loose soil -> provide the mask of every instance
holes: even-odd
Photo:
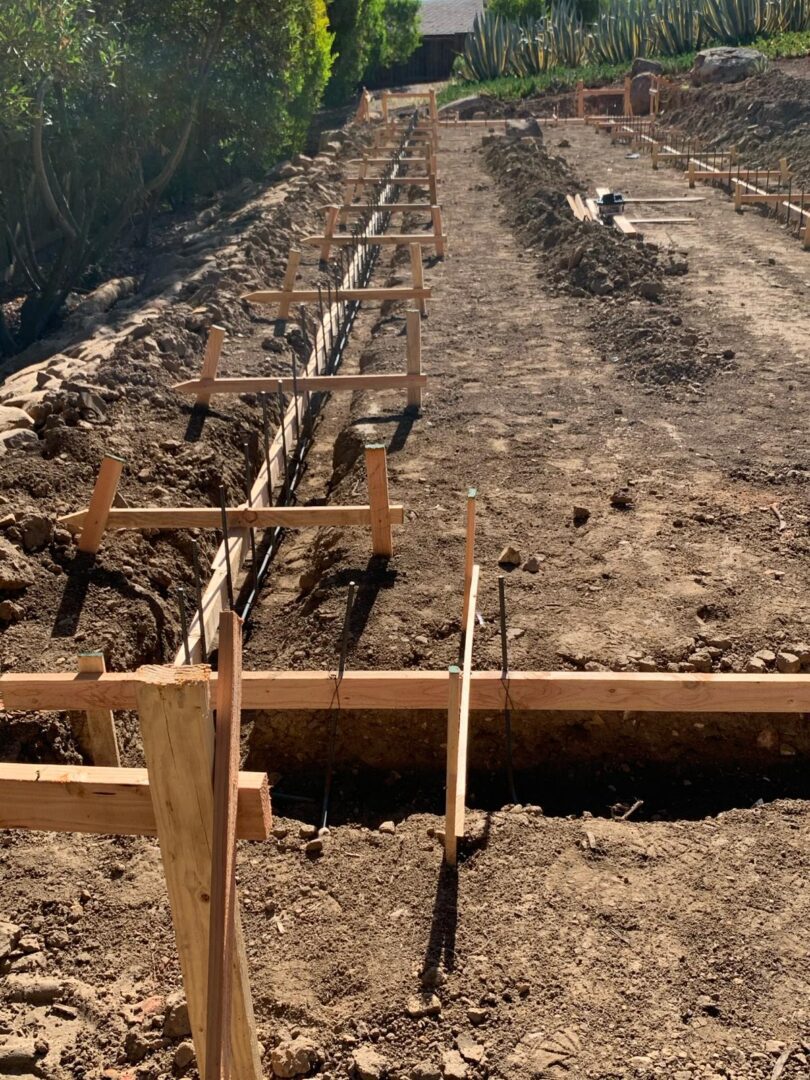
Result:
[[[386,443],[392,499],[407,507],[389,563],[370,559],[367,534],[345,530],[304,531],[286,539],[248,626],[247,667],[334,668],[348,582],[358,581],[348,661],[355,668],[442,668],[458,659],[466,489],[478,487],[477,559],[483,567],[474,666],[500,668],[496,575],[506,572],[512,668],[744,670],[757,650],[791,651],[807,669],[807,412],[808,255],[792,237],[755,210],[736,215],[727,196],[703,187],[704,202],[688,206],[696,225],[653,227],[644,248],[573,225],[565,218],[564,192],[609,184],[633,196],[684,194],[682,174],[659,170],[594,132],[572,128],[545,130],[546,152],[529,143],[485,152],[470,132],[443,132],[440,163],[449,257],[425,269],[435,295],[423,328],[423,361],[430,380],[421,417],[406,412],[402,393],[335,397],[323,412],[299,501],[364,502],[363,442]],[[746,731],[749,752],[763,754],[758,783],[725,790],[729,813],[701,799],[651,793],[627,821],[644,763],[616,754],[612,773],[566,770],[562,752],[594,737],[609,718],[592,716],[561,739],[557,791],[521,775],[522,807],[471,811],[458,874],[441,869],[440,818],[421,813],[441,800],[441,776],[425,777],[415,795],[402,768],[372,779],[342,771],[321,858],[305,855],[306,827],[277,815],[274,841],[241,846],[239,875],[252,980],[268,1076],[286,1053],[326,1078],[385,1074],[392,1080],[455,1076],[765,1080],[808,1076],[810,970],[800,928],[807,919],[808,803],[773,799],[770,764],[794,761],[802,737],[760,717]],[[7,1000],[0,1018],[0,1049],[21,1042],[16,1071],[45,1076],[193,1077],[175,999],[179,977],[157,846],[146,840],[5,833],[0,874],[0,963],[28,979],[56,978],[42,1005]],[[103,595],[90,639],[60,638],[64,666],[106,632],[114,666],[168,656],[177,641],[174,620],[141,647],[122,598],[155,549],[174,544],[167,572],[189,574],[182,539],[114,539],[86,590],[85,612]],[[362,311],[344,362],[345,372],[403,370],[403,311]],[[4,665],[52,667],[54,597],[46,591],[26,601],[25,619],[4,633]],[[60,466],[9,455],[1,467],[11,508],[50,514],[75,507],[74,494],[30,487],[41,468],[56,485]],[[211,478],[229,461],[236,485],[237,424],[256,429],[257,406],[247,400],[224,409],[191,445],[216,452]],[[152,421],[180,443],[149,459],[146,486],[165,483],[164,502],[176,496],[184,413],[161,381],[167,412]],[[242,314],[222,374],[265,371],[267,324],[254,312]],[[282,788],[295,791],[296,762],[279,758],[271,719],[259,718],[245,734],[250,764],[283,773]],[[55,719],[18,747],[22,756],[75,760],[70,730]],[[324,717],[302,716],[299,765],[324,760]],[[700,740],[701,717],[661,724],[675,746]],[[408,279],[407,266],[387,252],[374,281]],[[194,462],[188,473],[187,502],[213,499]],[[133,401],[113,402],[116,434],[129,407],[138,425],[149,422]],[[407,763],[408,736],[389,725],[387,739]],[[135,725],[127,729],[126,761],[140,762]],[[507,543],[522,554],[517,569],[498,568]],[[711,737],[721,742],[733,727],[718,717]],[[589,782],[599,786],[598,804],[584,813]],[[555,818],[568,775],[568,818]],[[50,540],[32,563],[57,562]],[[78,492],[86,494],[96,465],[90,460]],[[162,586],[143,582],[145,608]],[[301,818],[314,819],[314,807],[292,804]],[[500,805],[494,786],[477,804]],[[533,227],[531,206],[549,227]],[[797,768],[793,793],[806,794]]]

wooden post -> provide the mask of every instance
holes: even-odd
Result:
[[[332,205],[327,208],[325,221],[323,241],[320,250],[320,258],[321,262],[327,262],[329,258],[332,240],[337,223],[339,212],[339,206]]]
[[[737,182],[733,179],[730,181],[734,188],[734,203],[735,211],[742,213],[743,208],[742,197],[743,191],[742,184]]]
[[[200,378],[204,380],[216,378],[221,351],[225,335],[225,329],[217,325],[212,325],[209,330]],[[196,398],[196,406],[208,405],[210,398],[210,393],[200,392]]]
[[[389,90],[383,90],[381,94],[381,105],[383,122],[387,124],[389,120]]]
[[[442,259],[445,253],[444,240],[442,229],[443,224],[441,210],[440,206],[436,205],[431,207],[431,215],[437,256]]]
[[[242,642],[241,619],[234,611],[225,611],[220,614],[218,646],[218,677],[216,691],[216,716],[213,781],[214,794],[209,951],[207,985],[206,1080],[221,1080],[232,1075],[228,1020],[232,1014],[236,848],[238,784],[240,744],[242,661]]]
[[[631,101],[631,78],[626,75],[624,82],[623,112],[626,117],[633,115]]]
[[[406,347],[407,367],[407,374],[421,374],[421,316],[418,310],[414,309],[406,311],[406,323],[407,343]],[[407,388],[407,407],[420,411],[422,404],[422,388],[417,386]]]
[[[389,558],[393,555],[393,548],[389,499],[386,450],[384,445],[368,445],[365,449],[369,503],[371,517],[372,549],[373,555]]]
[[[790,177],[790,171],[787,157],[779,158],[780,182],[783,186],[788,184]]]
[[[735,145],[730,148],[729,155],[729,166],[733,166],[737,164],[738,156],[738,147]]]
[[[94,766],[107,767],[120,767],[120,758],[113,712],[105,708],[91,708],[85,710],[80,740],[88,753]],[[106,671],[104,655],[100,652],[79,654],[78,661],[78,673],[83,674],[100,674]]]
[[[656,171],[659,167],[659,145],[657,141],[654,141],[651,145],[651,160],[652,168]]]
[[[424,284],[423,268],[421,250],[421,245],[417,243],[409,244],[413,285],[414,289],[424,289]],[[419,302],[419,309],[422,316],[427,316],[427,301],[422,298]]]
[[[435,160],[434,162],[434,168],[427,173],[428,181],[429,194],[431,205],[435,205],[438,204],[438,195],[437,176],[435,170]]]
[[[435,88],[429,88],[429,113],[431,121],[434,124],[438,122],[438,113],[436,96],[436,92]]]
[[[282,285],[282,290],[286,293],[293,292],[296,277],[302,254],[299,249],[290,249],[288,257],[288,263],[285,272]],[[282,299],[279,305],[279,310],[278,317],[285,320],[289,318],[292,299]]]
[[[584,118],[585,114],[585,107],[584,84],[582,80],[579,80],[576,85],[576,99],[577,117]]]
[[[464,573],[464,597],[462,617],[462,630],[467,625],[469,611],[470,589],[473,573],[476,517],[476,502],[477,492],[475,488],[470,488],[467,495],[466,522],[465,560]]]
[[[212,778],[214,759],[214,735],[209,687],[210,673],[206,667],[141,667],[136,695],[144,749],[162,859],[185,988],[199,1074],[206,1078],[207,1028],[207,999],[214,805]],[[233,1074],[243,1080],[261,1080],[262,1076],[244,944],[236,903],[232,966],[233,988],[229,1031]]]
[[[694,189],[696,185],[695,172],[696,174],[696,167],[694,159],[690,158],[687,171],[689,188]]]
[[[115,498],[124,463],[123,459],[114,455],[105,455],[101,464],[78,543],[78,548],[81,552],[96,555],[106,528],[107,519]]]
[[[449,866],[455,866],[457,862],[457,829],[456,816],[458,777],[458,752],[460,709],[460,669],[454,665],[449,668],[448,712],[447,717],[445,828],[445,860]]]
[[[803,249],[810,249],[810,217],[808,217],[807,225],[806,225],[803,238]]]

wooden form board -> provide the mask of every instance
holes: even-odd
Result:
[[[470,705],[472,711],[502,711],[507,705],[514,711],[620,711],[658,713],[694,713],[789,714],[810,713],[810,675],[586,672],[554,671],[510,672],[508,702],[500,671],[474,671],[471,676]],[[0,702],[6,710],[33,711],[57,711],[101,708],[130,710],[137,707],[137,692],[144,678],[140,672],[87,675],[65,672],[51,674],[6,672],[0,676]],[[392,670],[388,671],[346,671],[340,685],[341,708],[348,710],[417,710],[446,711],[448,703],[447,671]],[[334,705],[336,674],[329,671],[244,671],[242,680],[243,710],[327,710]],[[216,687],[217,674],[210,674],[211,686]]]
[[[150,783],[159,842],[200,1076],[207,1077],[208,1029],[207,1016],[214,805],[212,778],[214,762],[214,736],[208,668],[144,668],[137,696],[140,727]],[[232,1004],[227,1019],[232,1076],[245,1080],[261,1080],[262,1073],[244,941],[236,908],[231,955]]]
[[[43,831],[85,833],[104,835],[158,835],[147,769],[133,768],[0,763],[0,828],[23,828]],[[271,814],[268,780],[265,773],[241,772],[238,778],[237,836],[246,840],[265,840],[270,836]]]
[[[430,298],[432,291],[428,288],[415,288],[404,286],[364,288],[341,288],[334,295],[339,295],[339,301],[342,305],[349,301],[401,301],[416,300],[423,301]],[[241,296],[242,301],[260,304],[278,304],[284,302],[304,304],[314,303],[323,298],[323,291],[319,293],[317,289],[288,290],[259,290]]]
[[[337,375],[277,379],[258,377],[236,378],[223,378],[212,380],[192,380],[176,384],[171,388],[179,393],[195,396],[202,390],[209,396],[248,394],[276,393],[280,382],[284,392],[327,392],[408,389],[427,386],[428,376],[423,373],[407,373],[387,374]]]
[[[370,526],[372,517],[371,506],[326,506],[307,507],[231,507],[225,509],[229,527],[236,529],[281,527],[294,528],[333,526]],[[107,529],[139,530],[146,529],[170,530],[179,529],[221,529],[221,512],[219,508],[197,507],[147,507],[119,509],[110,512],[107,523]],[[81,511],[59,519],[65,527],[75,532],[81,530],[86,512]],[[404,507],[400,505],[388,505],[388,514],[393,524],[404,523]]]
[[[456,866],[458,838],[464,836],[469,730],[470,694],[472,671],[472,653],[480,570],[479,566],[474,564],[468,586],[465,590],[464,603],[466,616],[463,628],[463,662],[459,679],[454,678],[454,669],[450,670],[448,697],[447,777],[446,786],[445,856],[448,865]]]
[[[115,724],[112,711],[108,709],[87,709],[84,713],[81,729],[80,744],[84,747],[94,766],[120,767],[120,757]],[[99,652],[80,654],[78,658],[78,671],[82,674],[103,674],[106,670],[104,654]]]

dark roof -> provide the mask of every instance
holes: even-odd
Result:
[[[475,15],[483,11],[483,0],[422,0],[420,15],[422,36],[436,36],[466,33],[472,31]]]

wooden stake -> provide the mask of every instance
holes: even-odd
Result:
[[[631,104],[631,79],[628,75],[624,81],[623,111],[625,116],[632,116],[633,112]]]
[[[371,515],[372,547],[373,555],[389,558],[393,555],[393,547],[388,483],[386,450],[384,445],[368,445],[365,449],[369,503]]]
[[[449,668],[448,704],[447,719],[445,827],[445,860],[449,866],[457,866],[457,828],[456,819],[458,776],[458,754],[461,688],[460,683],[460,669],[454,665]]]
[[[210,1076],[207,1066],[207,999],[214,803],[211,778],[214,760],[214,735],[210,709],[209,672],[205,667],[162,668],[148,667],[139,669],[138,710],[162,859],[182,970],[199,1073],[204,1077]],[[229,1030],[233,1076],[246,1080],[261,1080],[262,1076],[244,944],[236,904],[232,967],[233,995]]]
[[[468,620],[470,596],[470,589],[472,581],[474,558],[477,490],[469,487],[467,496],[466,517],[466,532],[464,578],[464,593],[462,617],[462,631],[466,625]]]
[[[242,641],[241,619],[234,611],[225,611],[220,614],[218,649],[218,677],[216,691],[216,718],[213,780],[214,796],[213,819],[213,845],[211,865],[209,951],[207,985],[206,1080],[220,1080],[231,1076],[231,1064],[229,1020],[232,1014],[232,978],[233,974],[237,813],[241,705]]]
[[[339,207],[335,205],[327,207],[323,239],[320,248],[320,261],[327,262],[329,258],[332,239],[337,223],[339,212]]]
[[[790,179],[791,174],[787,157],[779,158],[780,183],[785,186]]]
[[[577,117],[581,119],[585,117],[585,107],[584,84],[581,80],[577,82],[576,89],[576,97]]]
[[[438,120],[438,113],[436,93],[436,89],[432,88],[428,91],[429,97],[429,113],[431,121],[435,124]]]
[[[212,325],[209,330],[200,378],[205,379],[215,379],[217,372],[221,351],[225,336],[225,329],[217,325]],[[201,406],[208,405],[210,398],[204,391],[196,396],[196,405]]]
[[[381,96],[382,119],[384,123],[388,123],[389,119],[389,90],[383,90]]]
[[[295,280],[302,255],[301,251],[297,249],[290,249],[288,258],[288,262],[283,279],[282,292],[286,294],[293,293]],[[285,320],[289,318],[291,303],[291,299],[281,299],[279,310],[279,318]]]
[[[85,746],[94,766],[120,767],[120,758],[113,712],[105,708],[95,709],[86,709],[84,716],[81,741]],[[79,654],[78,661],[78,673],[83,674],[102,674],[107,672],[103,652]]]
[[[409,246],[413,284],[415,290],[424,290],[424,285],[423,268],[421,250],[420,244],[410,244]],[[425,299],[420,299],[419,304],[419,309],[422,316],[427,316],[427,303]]]
[[[659,167],[659,142],[653,142],[651,148],[651,160],[652,168],[656,171]]]
[[[441,207],[435,204],[431,209],[431,213],[436,251],[438,257],[443,259],[445,252],[445,238],[443,233]]]
[[[459,711],[459,728],[455,823],[458,836],[464,836],[467,772],[469,717],[471,692],[472,654],[480,570],[479,565],[473,565],[468,597],[468,611],[466,624],[463,628],[463,657]]]
[[[105,455],[102,461],[78,542],[78,550],[95,556],[105,531],[107,521],[117,490],[124,463],[123,459],[114,455]]]
[[[409,375],[421,375],[421,316],[418,310],[413,309],[406,312],[406,343],[407,371]],[[420,411],[422,404],[422,389],[418,386],[411,386],[407,392],[407,407]]]
[[[688,184],[690,189],[694,189],[696,185],[696,166],[694,160],[690,158],[688,165],[687,173],[688,177]]]

